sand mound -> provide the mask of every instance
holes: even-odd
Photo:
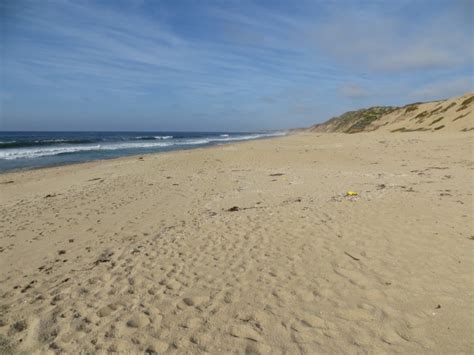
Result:
[[[375,131],[392,132],[404,132],[425,131],[434,132],[455,131],[466,132],[474,129],[474,93],[469,93],[462,96],[445,100],[423,103],[416,103],[400,107],[371,107],[371,108],[348,112],[338,117],[333,118],[324,123],[313,126],[309,130],[315,132],[332,132],[351,133]]]

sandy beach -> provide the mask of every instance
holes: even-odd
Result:
[[[108,353],[312,354],[399,353],[453,354],[474,352],[473,167],[473,132],[450,132],[378,133],[352,134],[300,133],[284,137],[207,148],[0,174],[0,353]],[[344,196],[349,191],[358,192],[358,196]]]

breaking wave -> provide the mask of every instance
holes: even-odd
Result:
[[[274,133],[238,134],[229,135],[225,134],[203,137],[189,138],[180,138],[174,139],[172,135],[158,136],[139,136],[131,138],[127,136],[128,142],[124,141],[122,137],[118,137],[113,141],[104,141],[100,138],[94,139],[55,139],[11,141],[0,141],[0,159],[8,160],[23,159],[29,159],[50,156],[70,154],[77,154],[83,152],[105,151],[118,150],[148,149],[155,151],[161,148],[185,146],[198,146],[215,143],[216,144],[234,141],[243,141],[267,137],[284,135],[286,133],[280,132]]]

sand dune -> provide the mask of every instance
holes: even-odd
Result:
[[[462,96],[443,100],[430,102],[409,104],[402,107],[388,107],[380,106],[349,112],[337,117],[331,119],[324,123],[312,126],[309,130],[315,132],[336,132],[351,133],[376,131],[383,132],[399,132],[403,133],[416,131],[431,132],[467,132],[474,129],[474,93],[468,93]]]
[[[473,353],[473,264],[472,133],[440,133],[365,134],[351,135],[303,133],[281,138],[232,145],[21,172],[0,175],[1,200],[0,227],[0,352],[51,353],[244,353],[251,354],[406,353]],[[355,197],[344,196],[348,189],[360,193]],[[420,105],[415,113],[428,108]]]

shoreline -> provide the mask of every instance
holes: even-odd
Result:
[[[440,134],[413,133],[395,134],[366,133],[354,135],[299,132],[285,136],[146,155],[141,159],[126,157],[2,174],[2,181],[15,180],[9,184],[0,184],[2,199],[0,226],[0,322],[0,350],[35,352],[61,351],[71,352],[244,353],[354,353],[362,351],[373,353],[473,352],[473,277],[472,222],[473,135],[464,133]],[[359,195],[346,197],[346,191],[356,191]]]
[[[280,135],[266,137],[262,137],[254,139],[247,140],[235,141],[227,143],[223,143],[211,144],[205,146],[189,147],[191,148],[182,147],[177,149],[165,151],[159,151],[147,152],[139,154],[133,154],[115,157],[107,158],[102,158],[84,161],[59,163],[50,165],[33,167],[16,168],[5,170],[0,170],[0,176],[9,173],[13,173],[36,170],[41,169],[54,168],[72,165],[83,164],[127,158],[135,158],[140,156],[144,156],[156,154],[161,154],[170,153],[178,151],[182,151],[199,149],[210,148],[222,145],[228,145],[240,143],[244,143],[249,141],[270,139],[284,137],[294,133],[288,131],[284,131],[284,134]],[[132,132],[135,133],[142,133],[140,132]]]

